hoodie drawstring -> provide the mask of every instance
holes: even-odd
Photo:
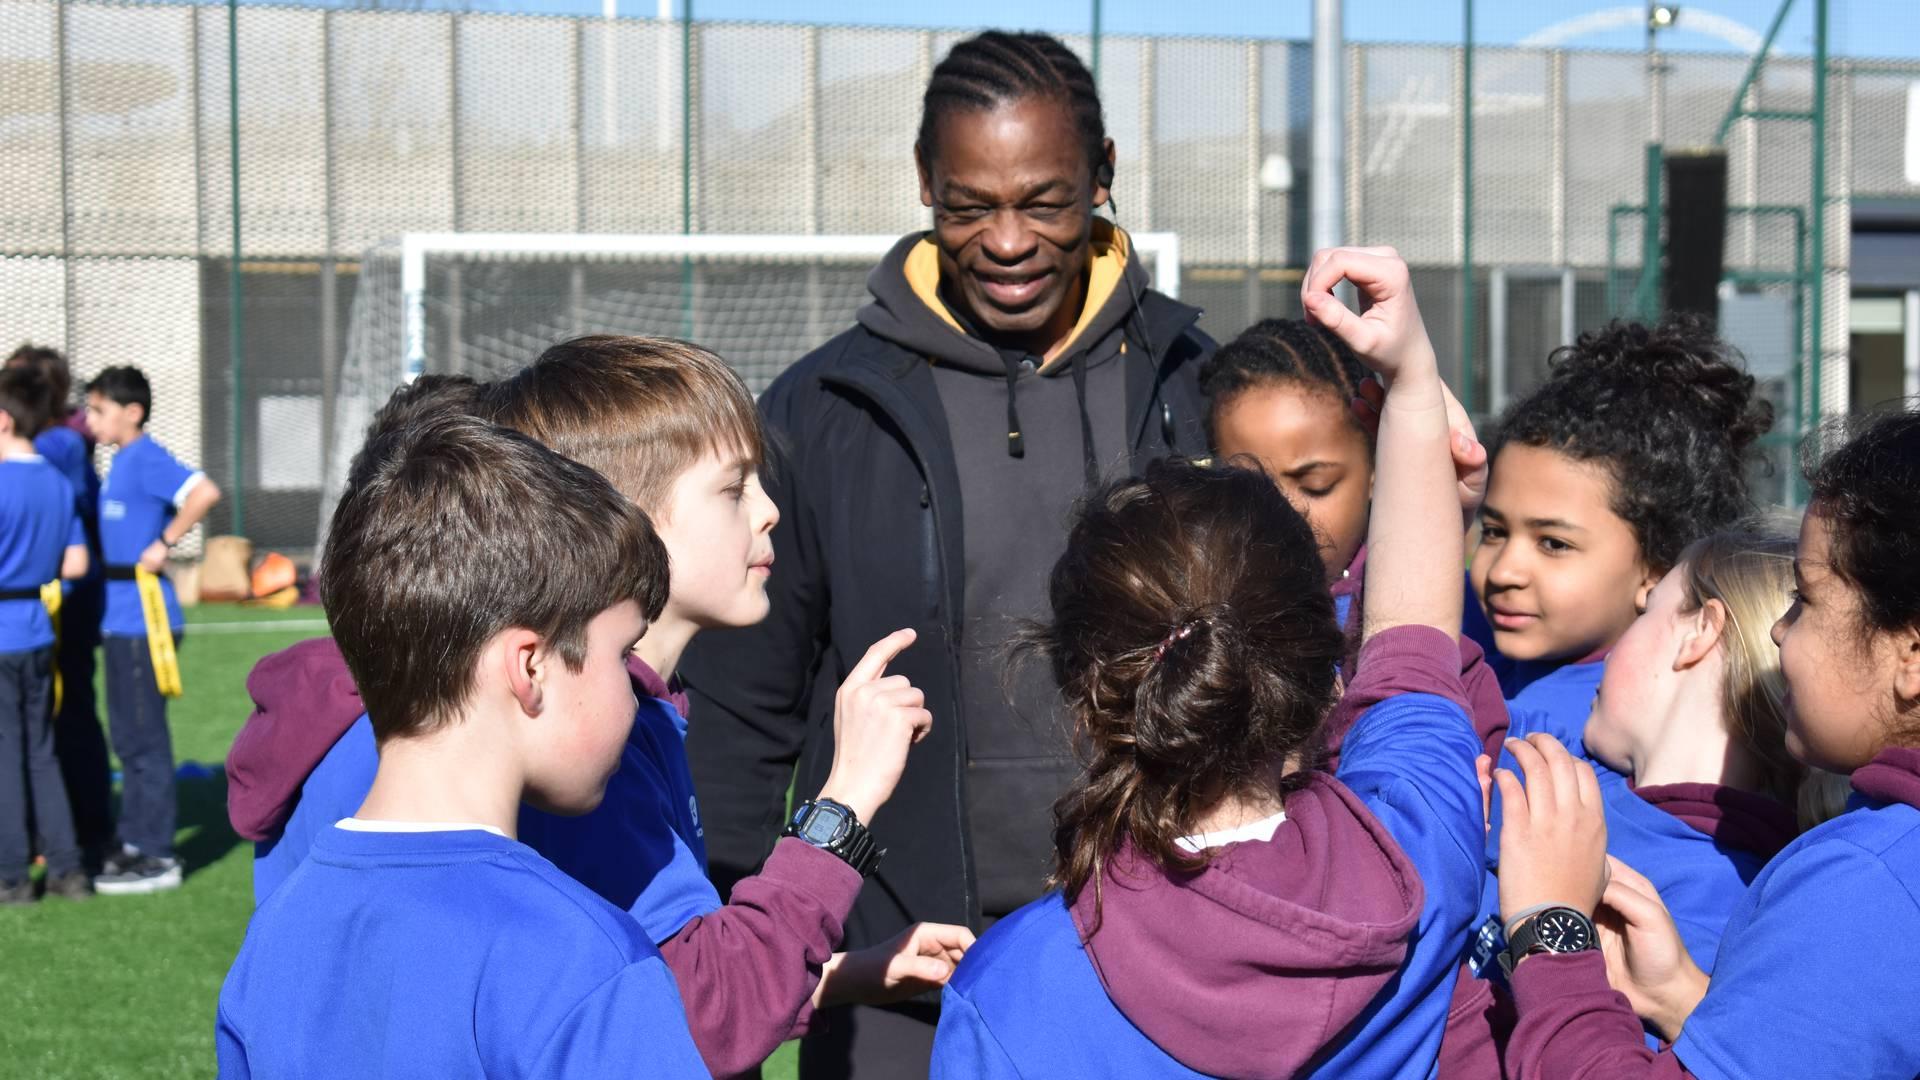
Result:
[[[1075,390],[1082,440],[1084,470],[1087,487],[1092,490],[1100,482],[1100,472],[1087,400],[1087,376],[1083,354],[1069,361],[1071,375]],[[1003,352],[1007,392],[1008,455],[1017,459],[1024,459],[1024,440],[1017,405],[1017,384],[1022,371],[1022,362]]]
[[[1017,409],[1017,382],[1019,375],[1019,364],[1010,354],[1002,352],[1007,388],[1007,408],[1008,452],[1010,457],[1018,459],[1024,458],[1024,441]]]
[[[1075,389],[1082,437],[1086,485],[1090,491],[1097,487],[1100,481],[1100,469],[1094,445],[1093,431],[1087,404],[1087,376],[1085,368],[1086,352],[1070,360],[1072,377]]]

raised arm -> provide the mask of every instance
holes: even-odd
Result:
[[[1303,280],[1303,303],[1308,314],[1348,343],[1387,385],[1376,446],[1376,474],[1369,528],[1364,637],[1369,638],[1400,624],[1430,626],[1457,640],[1461,615],[1459,569],[1464,563],[1464,538],[1457,526],[1461,514],[1450,436],[1445,388],[1414,297],[1407,266],[1391,248],[1335,248],[1316,253]],[[1364,314],[1356,315],[1332,294],[1333,287],[1342,280],[1351,281],[1370,304]]]

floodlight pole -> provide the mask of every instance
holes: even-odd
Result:
[[[1347,243],[1343,172],[1344,144],[1344,36],[1342,0],[1313,0],[1312,87],[1313,114],[1311,131],[1310,252]]]
[[[1457,396],[1464,410],[1471,416],[1475,407],[1474,378],[1475,295],[1473,265],[1474,207],[1473,158],[1474,124],[1473,120],[1474,0],[1463,0],[1462,145],[1462,288],[1460,378]]]

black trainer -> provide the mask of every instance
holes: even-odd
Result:
[[[177,858],[170,857],[162,858],[131,851],[124,851],[108,858],[102,873],[93,879],[94,892],[105,895],[125,895],[154,893],[179,888],[183,879],[182,866]]]
[[[33,903],[37,900],[32,880],[28,879],[18,882],[0,882],[0,906],[21,906]]]
[[[93,894],[92,878],[83,870],[75,870],[47,877],[45,887],[45,895],[80,901],[90,899]]]

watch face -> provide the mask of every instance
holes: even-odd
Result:
[[[1538,943],[1554,953],[1565,953],[1585,951],[1594,947],[1594,937],[1591,923],[1576,912],[1564,909],[1549,910],[1539,916],[1536,925],[1536,932]]]
[[[810,844],[822,847],[830,845],[838,836],[844,827],[846,819],[844,812],[832,805],[816,804],[808,818],[801,825],[798,831],[801,838]]]

